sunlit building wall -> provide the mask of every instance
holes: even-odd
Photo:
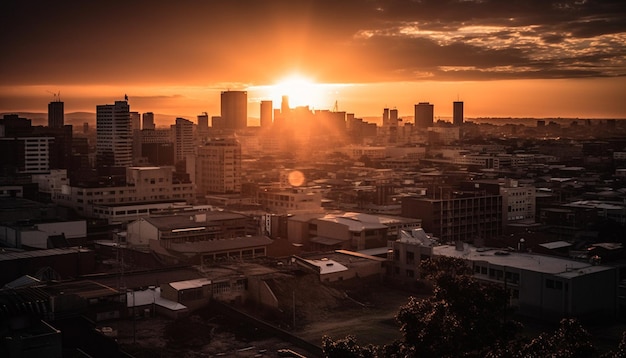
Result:
[[[236,139],[214,139],[207,142],[203,145],[197,148],[196,167],[196,182],[198,195],[206,195],[210,193],[241,193],[241,145]]]

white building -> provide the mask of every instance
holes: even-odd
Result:
[[[99,164],[120,167],[132,166],[133,153],[132,142],[133,142],[130,112],[130,108],[127,101],[115,101],[115,104],[97,105],[96,121],[97,131],[96,153]]]

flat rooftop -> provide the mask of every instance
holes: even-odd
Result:
[[[528,253],[514,252],[508,252],[504,255],[502,250],[494,249],[477,249],[466,245],[464,250],[457,250],[455,246],[451,245],[433,246],[433,254],[440,256],[454,257],[466,260],[487,262],[490,264],[549,274],[557,275],[570,278],[576,276],[615,269],[607,266],[592,265],[586,262],[578,261],[555,257]]]

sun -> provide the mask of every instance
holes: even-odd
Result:
[[[270,95],[275,107],[279,107],[282,101],[282,96],[288,96],[290,108],[302,106],[308,106],[312,108],[328,107],[327,103],[329,95],[327,90],[323,84],[318,84],[312,79],[303,75],[297,74],[292,74],[283,78],[269,88]]]

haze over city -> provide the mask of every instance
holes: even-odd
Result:
[[[202,112],[218,114],[220,90],[248,90],[249,116],[258,118],[259,101],[271,98],[278,107],[280,94],[290,95],[293,105],[308,105],[313,109],[329,109],[335,106],[360,116],[379,116],[383,107],[398,108],[400,115],[410,115],[414,104],[420,101],[435,103],[435,117],[451,117],[450,102],[459,99],[465,102],[467,117],[529,117],[626,118],[624,91],[626,68],[626,9],[621,1],[372,1],[350,0],[346,1],[241,1],[233,2],[153,1],[148,4],[116,1],[90,2],[7,1],[0,5],[0,39],[6,54],[0,60],[0,112],[43,112],[53,93],[60,93],[67,112],[94,111],[96,105],[129,96],[133,110],[192,117]],[[296,77],[298,86],[286,87],[284,80]]]

